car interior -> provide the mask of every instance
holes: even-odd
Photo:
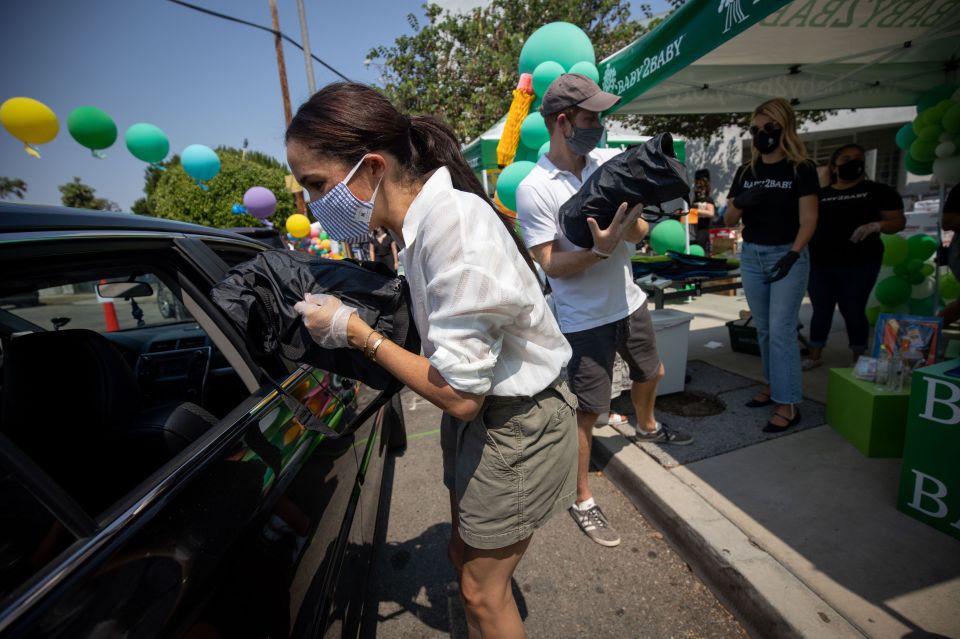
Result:
[[[250,395],[250,388],[182,304],[177,280],[163,263],[145,263],[143,255],[96,259],[82,266],[57,259],[33,262],[17,269],[0,284],[0,297],[35,296],[40,304],[24,306],[0,304],[0,431],[68,492],[87,513],[96,516],[188,446]],[[164,313],[164,302],[169,312],[171,294],[179,306],[174,313]]]

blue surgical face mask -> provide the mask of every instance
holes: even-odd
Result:
[[[369,202],[361,200],[355,196],[348,186],[350,180],[368,156],[364,155],[342,181],[321,197],[308,204],[310,211],[333,240],[351,242],[366,241],[369,233],[369,224],[378,190],[383,178],[378,182]]]

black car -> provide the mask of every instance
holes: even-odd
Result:
[[[376,618],[367,605],[367,581],[381,498],[390,487],[381,479],[389,451],[406,443],[399,399],[321,370],[277,359],[253,357],[227,318],[210,300],[209,291],[231,266],[251,258],[266,246],[231,232],[126,214],[0,204],[0,297],[37,296],[38,307],[0,309],[0,399],[0,636],[46,637],[310,637],[355,636]],[[304,405],[342,436],[333,438],[305,428],[293,415]],[[186,312],[163,317],[156,296],[162,287]]]

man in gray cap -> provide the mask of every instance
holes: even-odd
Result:
[[[653,410],[657,384],[663,374],[645,294],[633,281],[630,259],[632,247],[646,235],[650,227],[639,216],[640,206],[628,212],[626,203],[621,205],[608,228],[601,230],[593,219],[587,220],[594,238],[594,248],[584,251],[564,237],[559,222],[559,209],[601,164],[620,152],[616,149],[596,149],[604,134],[599,115],[619,102],[619,97],[601,90],[595,82],[582,74],[570,73],[559,76],[545,91],[540,108],[550,135],[550,149],[517,188],[517,210],[526,245],[549,279],[562,332],[570,343],[573,353],[567,369],[569,383],[579,402],[578,417],[579,445],[577,501],[569,510],[575,521],[592,540],[604,546],[618,546],[620,538],[595,502],[588,483],[588,471],[593,428],[600,416],[609,413],[612,377],[615,356],[618,352],[630,368],[631,396],[637,415],[636,434],[637,440],[686,445],[692,441],[690,435],[657,422]]]

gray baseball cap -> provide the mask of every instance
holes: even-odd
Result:
[[[543,96],[540,107],[541,114],[545,116],[553,114],[573,106],[579,107],[588,111],[603,112],[611,108],[622,99],[618,96],[605,92],[592,80],[583,74],[575,73],[566,73],[561,75],[550,84]]]

